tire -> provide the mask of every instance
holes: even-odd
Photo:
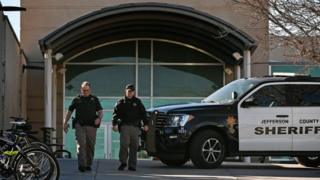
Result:
[[[31,165],[22,154],[20,154],[14,159],[15,163],[14,167],[15,177],[17,180],[29,178],[41,179],[50,180],[58,180],[60,176],[60,170],[59,165],[56,159],[51,153],[41,148],[37,149],[32,148],[25,151],[24,154],[25,155],[29,158],[36,164],[36,168],[38,168],[39,172],[38,174],[34,173],[33,169]]]
[[[200,132],[201,133],[195,135],[192,140],[191,143],[189,151],[190,153],[190,157],[192,162],[195,167],[203,169],[209,169],[216,168],[221,165],[225,157],[226,151],[225,143],[223,137],[218,133],[214,131],[208,130],[204,130],[206,131]]]
[[[30,145],[32,147],[40,148],[46,150],[51,153],[53,153],[51,148],[47,145],[41,142],[31,142]]]
[[[300,157],[296,157],[297,162],[304,166],[309,167],[316,167],[320,166],[320,156],[311,157],[303,156],[298,156]]]
[[[186,159],[178,160],[172,160],[161,158],[160,159],[160,160],[162,163],[168,165],[166,166],[175,167],[180,167],[184,165],[188,160],[186,157]]]

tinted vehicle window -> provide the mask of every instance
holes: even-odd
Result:
[[[290,85],[290,88],[288,88],[289,100],[291,105],[292,104],[294,106],[320,106],[320,85]]]
[[[270,107],[287,106],[288,104],[286,101],[286,95],[285,88],[286,90],[286,85],[270,85],[263,87],[253,94],[251,97],[253,97],[253,103],[249,106],[266,107]]]

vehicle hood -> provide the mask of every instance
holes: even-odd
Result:
[[[181,112],[181,113],[190,111],[194,111],[206,109],[222,109],[227,107],[231,105],[224,105],[212,103],[188,103],[190,104],[186,104],[168,105],[148,109],[148,112],[159,111],[159,112],[168,113],[177,113]]]

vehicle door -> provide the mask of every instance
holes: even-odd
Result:
[[[287,90],[287,84],[276,82],[274,83],[270,83],[264,84],[258,87],[241,99],[238,105],[239,131],[239,151],[290,151],[292,148],[292,135],[287,133],[287,128],[292,125],[292,108],[288,106],[286,88]]]
[[[302,82],[297,84],[292,85],[290,89],[290,97],[293,104],[294,104],[293,109],[293,127],[297,130],[293,132],[293,151],[320,151],[320,83],[308,83]]]

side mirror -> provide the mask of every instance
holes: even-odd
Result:
[[[247,98],[241,105],[241,107],[246,108],[247,108],[254,105],[254,97],[250,96],[252,97]]]
[[[234,100],[238,98],[238,93],[234,91],[233,91],[231,95],[232,99]]]

